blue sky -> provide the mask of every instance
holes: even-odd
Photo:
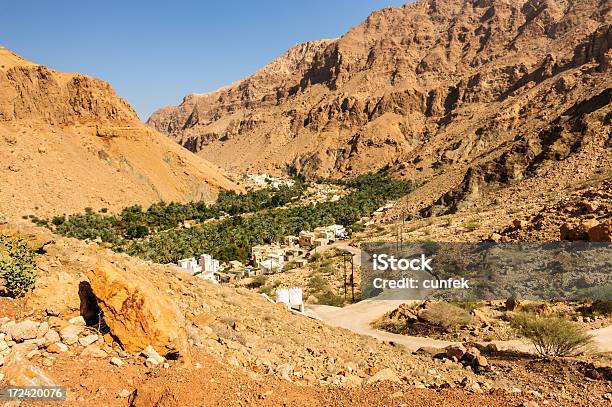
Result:
[[[285,0],[233,1],[105,1],[101,2],[49,0],[3,2],[0,8],[0,43],[28,59],[62,71],[82,72],[109,81],[119,95],[127,99],[144,120],[158,107],[178,103],[186,93],[211,91],[246,76],[268,63],[295,43],[316,39],[337,37],[362,21],[375,9],[405,4],[407,0],[320,0],[298,1]]]

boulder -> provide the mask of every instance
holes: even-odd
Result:
[[[49,330],[48,330],[44,337],[46,343],[49,344],[58,342],[61,340],[60,336],[56,330],[51,329]]]
[[[277,374],[285,380],[290,382],[292,381],[291,376],[293,372],[293,366],[289,364],[284,364],[277,367]]]
[[[608,220],[598,224],[589,228],[587,232],[589,241],[594,242],[612,242],[612,220]]]
[[[124,363],[123,360],[117,357],[113,357],[110,359],[110,363],[113,365],[118,366],[116,367],[121,367],[125,365],[125,361]]]
[[[63,343],[59,342],[55,343],[53,343],[46,347],[47,352],[52,353],[60,353],[67,352],[68,350],[68,346]]]
[[[188,357],[187,339],[184,316],[170,298],[136,273],[121,269],[108,262],[100,262],[88,272],[88,276],[92,291],[103,314],[104,321],[125,350],[129,352],[141,352],[150,345],[160,354],[164,356],[171,355],[175,356]]]
[[[78,342],[79,334],[84,330],[84,326],[76,325],[69,325],[60,330],[60,335],[63,342],[68,345],[72,345]]]
[[[102,349],[101,349],[95,345],[91,345],[84,348],[80,355],[81,357],[85,357],[104,358],[108,356],[108,354]]]
[[[82,325],[82,326],[86,325],[85,319],[81,316],[77,316],[68,320],[69,323],[73,325]]]
[[[472,363],[473,363],[473,366],[480,368],[485,368],[489,366],[488,360],[487,360],[485,356],[481,355],[479,355],[475,357]]]
[[[446,354],[445,350],[441,348],[431,347],[420,347],[415,353],[415,354],[420,355],[425,355],[430,356],[434,358],[442,358],[446,356]]]
[[[26,340],[33,339],[37,338],[39,331],[39,323],[31,320],[25,320],[18,323],[8,323],[2,327],[3,332],[11,336],[12,340],[16,342],[22,342]]]
[[[1,373],[4,377],[3,384],[13,386],[56,386],[56,383],[42,370],[28,361],[25,355],[30,349],[23,345],[17,345],[4,362],[4,366]]]
[[[149,344],[142,352],[143,355],[148,359],[154,359],[157,364],[161,364],[165,361],[164,357],[160,356],[158,352],[150,345]]]
[[[445,348],[446,357],[450,359],[455,358],[459,360],[462,358],[466,351],[465,347],[459,344],[460,345],[451,345]]]
[[[98,340],[99,338],[100,337],[96,334],[92,334],[79,338],[78,343],[83,346],[88,346],[92,344]]]

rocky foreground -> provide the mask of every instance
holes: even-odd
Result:
[[[572,405],[579,399],[586,405],[606,404],[609,397],[610,369],[604,360],[557,362],[539,360],[527,355],[505,355],[471,345],[442,349],[424,349],[414,354],[397,345],[354,334],[290,312],[251,291],[213,285],[172,268],[147,262],[111,252],[96,245],[59,237],[39,229],[21,229],[40,253],[37,258],[38,280],[33,291],[19,301],[0,297],[0,347],[3,383],[38,383],[48,381],[68,386],[70,403],[94,402],[98,405],[179,405],[202,403],[276,405],[286,403],[305,405],[344,405],[350,403],[369,405],[428,405],[442,402],[459,405],[475,400],[484,405],[516,405],[530,402],[552,405]]]

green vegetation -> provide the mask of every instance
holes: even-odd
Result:
[[[85,213],[72,215],[67,218],[63,216],[55,216],[50,219],[33,219],[36,224],[49,227],[59,234],[80,239],[99,240],[120,247],[124,245],[126,240],[132,240],[142,238],[155,233],[175,228],[185,221],[200,223],[212,219],[218,219],[225,215],[231,216],[264,210],[283,206],[302,196],[306,188],[304,183],[296,183],[293,187],[283,186],[277,189],[267,188],[240,194],[230,191],[222,191],[214,205],[207,206],[203,201],[191,202],[183,204],[174,202],[169,203],[161,202],[151,205],[146,211],[139,205],[127,207],[118,215],[106,215],[106,210],[96,213],[90,208],[86,208]]]
[[[328,281],[318,274],[314,274],[309,280],[309,284],[308,287],[310,292],[317,300],[318,304],[325,305],[335,306],[339,307],[344,305],[344,300],[342,296],[335,293],[334,289],[330,285]]]
[[[592,336],[586,333],[585,329],[578,325],[562,318],[552,317],[542,317],[526,313],[519,313],[511,320],[511,326],[516,330],[518,334],[527,338],[533,343],[537,353],[543,356],[551,356],[555,357],[572,355],[583,349],[592,342]]]
[[[354,191],[335,202],[323,202],[316,205],[299,205],[282,208],[286,204],[300,198],[306,186],[299,183],[292,187],[282,187],[278,190],[266,189],[239,194],[228,192],[222,193],[216,203],[208,207],[202,202],[182,204],[174,203],[160,203],[153,205],[145,212],[139,205],[124,209],[120,215],[103,215],[90,212],[71,216],[56,226],[54,222],[42,221],[60,234],[83,239],[99,239],[112,245],[113,249],[160,263],[176,262],[177,260],[205,252],[222,261],[234,260],[247,261],[252,246],[280,241],[283,236],[296,235],[302,230],[311,230],[317,227],[337,223],[350,226],[362,217],[370,214],[387,201],[401,197],[412,190],[412,185],[404,181],[391,179],[381,174],[367,174],[341,183]],[[176,226],[186,220],[198,220],[199,224],[187,230]],[[147,229],[132,229],[141,225]],[[210,219],[218,219],[217,221],[203,222]],[[221,219],[222,214],[230,215]]]
[[[35,253],[28,245],[26,240],[18,236],[11,237],[0,234],[0,286],[4,285],[4,289],[9,296],[14,297],[19,297],[25,295],[36,281],[36,274]]]

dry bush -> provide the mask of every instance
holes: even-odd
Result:
[[[441,327],[448,331],[456,328],[462,325],[466,325],[471,322],[472,318],[468,311],[449,303],[439,302],[431,305],[424,311],[422,312],[421,317],[429,324]]]
[[[554,357],[571,355],[583,350],[592,343],[592,335],[588,334],[584,328],[567,320],[555,317],[543,317],[525,313],[519,313],[511,320],[511,326],[516,330],[518,334],[527,338],[533,343],[537,353],[543,356],[554,356]]]

